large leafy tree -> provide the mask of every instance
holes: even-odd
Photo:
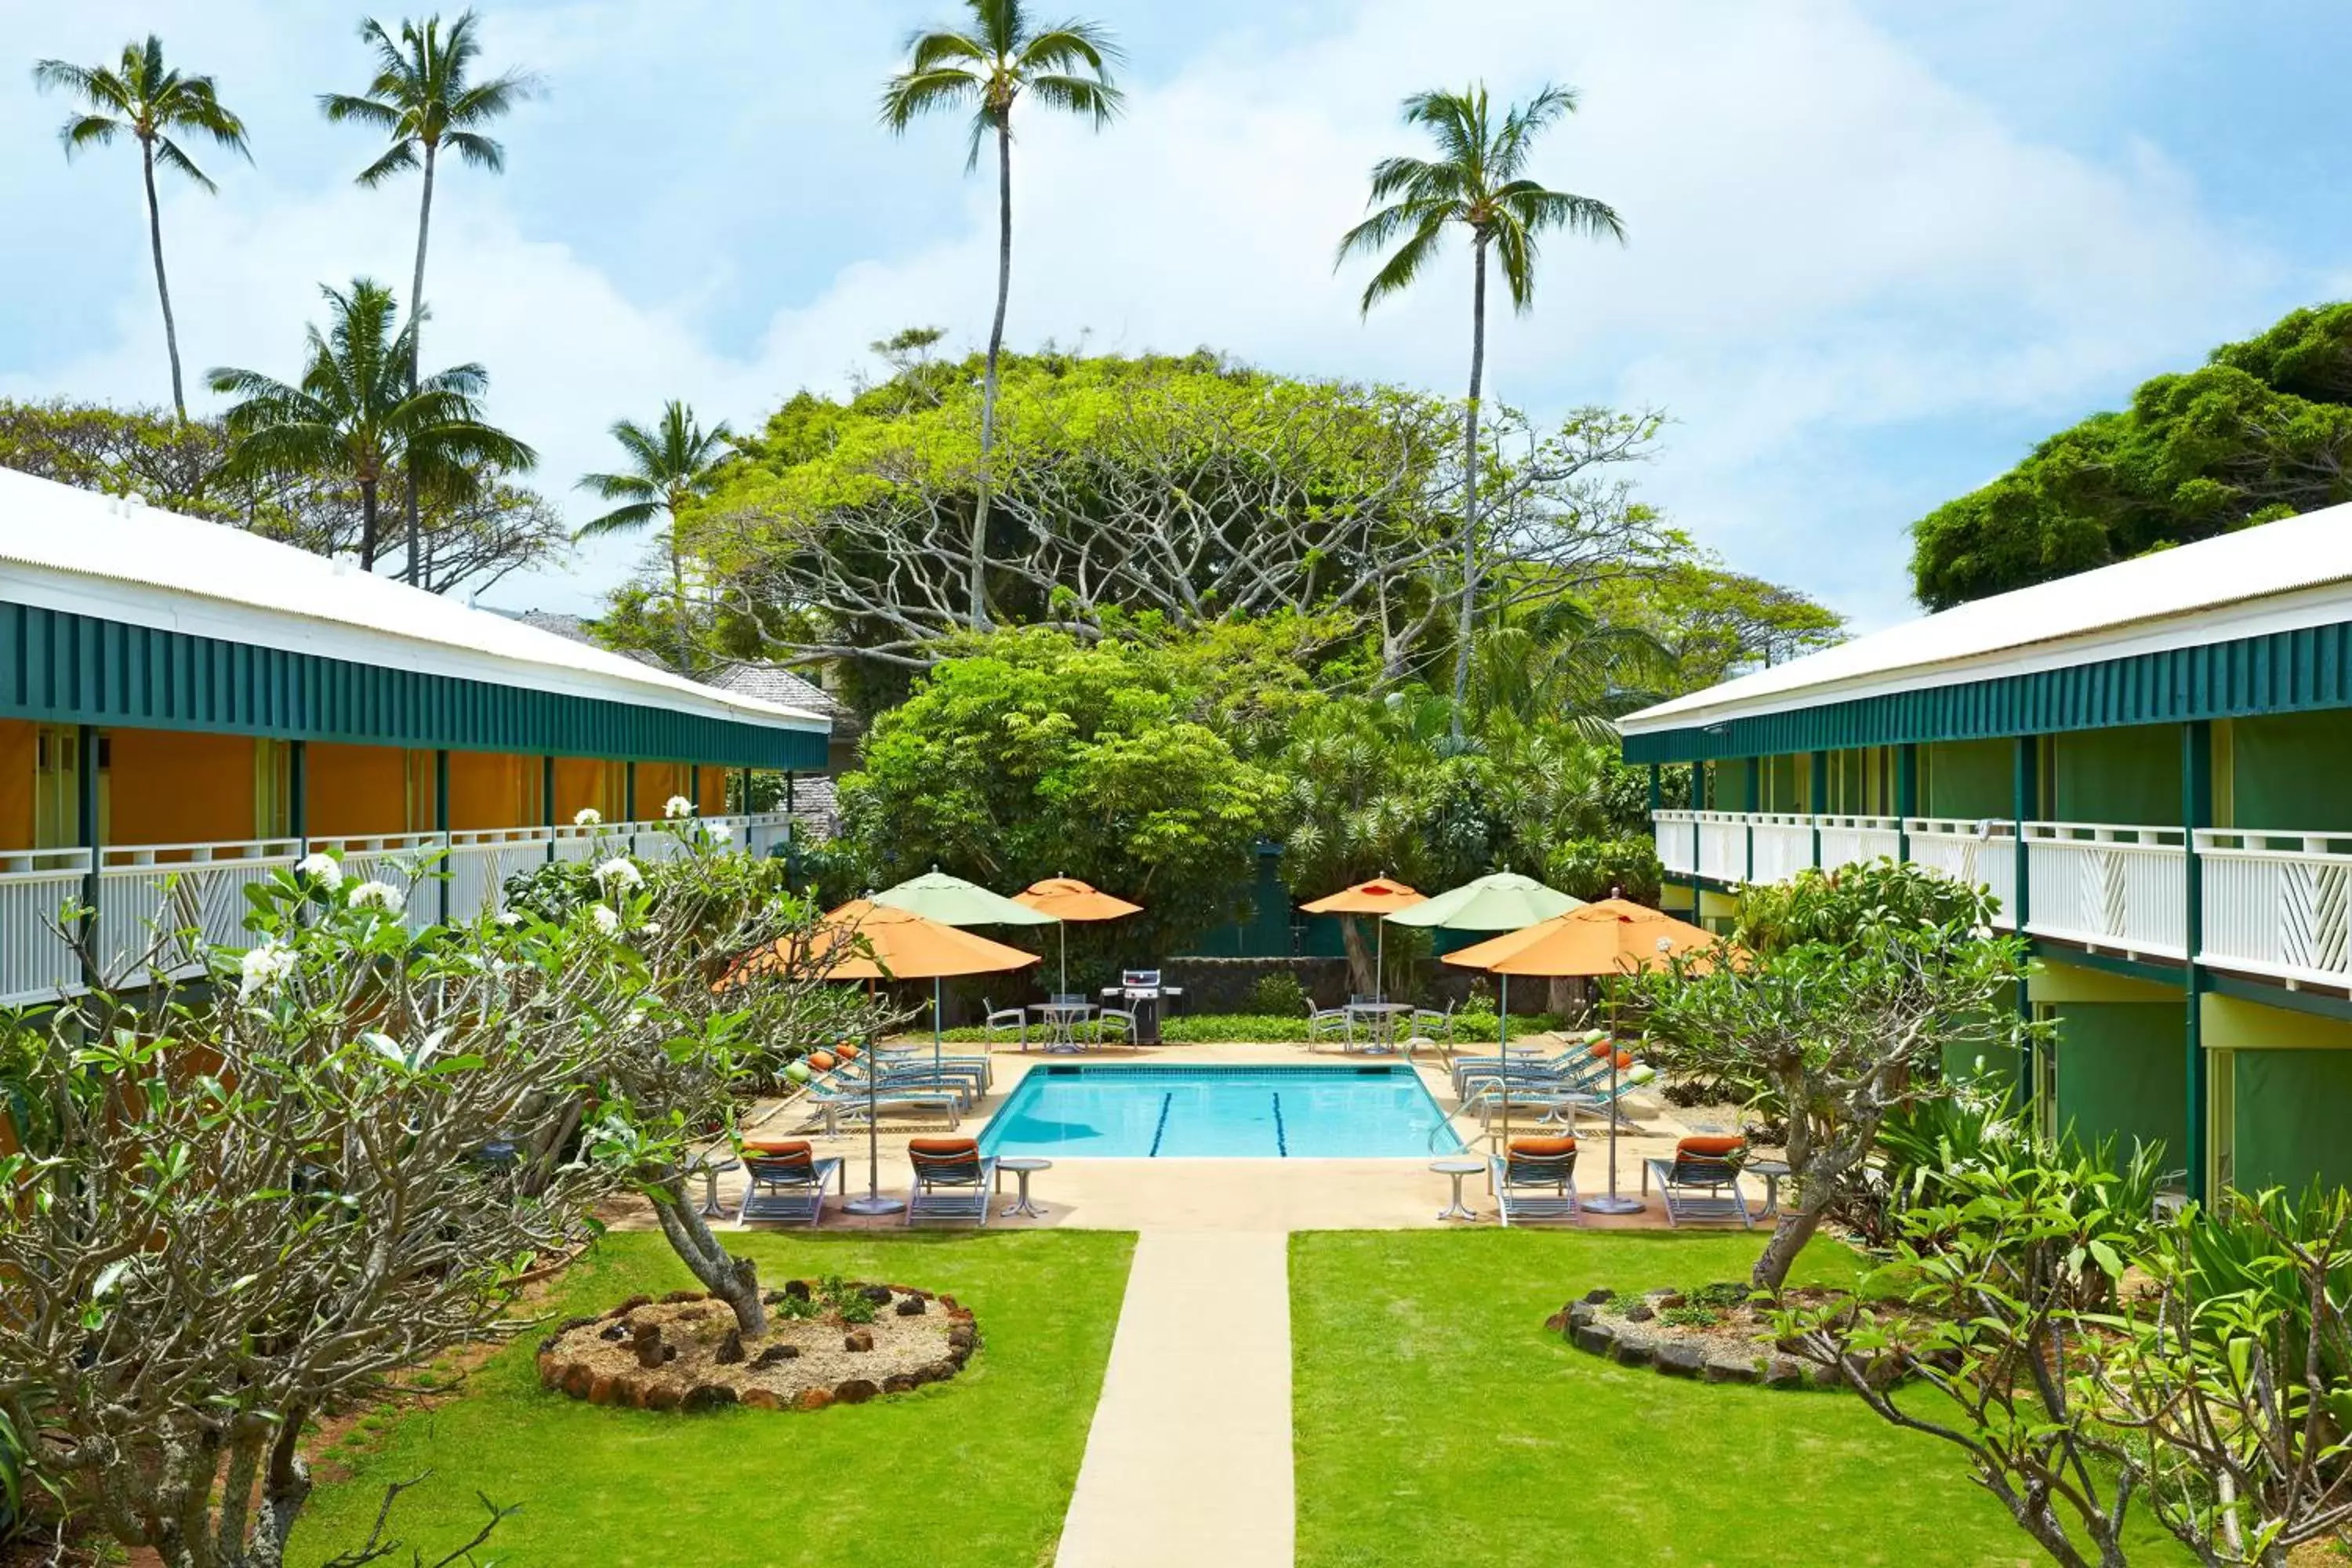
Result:
[[[2100,413],[2042,441],[2010,473],[1930,512],[1912,525],[1914,592],[1923,605],[1939,609],[2352,499],[2352,303],[2294,310],[2256,338],[2219,347],[2201,369],[2158,376],[2140,385],[2125,410]]]
[[[1489,255],[1500,269],[1513,309],[1522,314],[1532,308],[1539,237],[1551,230],[1623,239],[1622,225],[1614,209],[1600,200],[1548,188],[1524,174],[1534,142],[1544,130],[1578,105],[1574,91],[1550,86],[1496,121],[1483,83],[1461,92],[1432,89],[1404,100],[1404,121],[1428,131],[1435,145],[1435,157],[1393,156],[1374,165],[1370,198],[1377,210],[1341,237],[1339,258],[1388,252],[1360,297],[1362,311],[1416,281],[1456,225],[1469,232],[1473,258],[1472,353],[1463,440],[1461,566],[1454,686],[1457,725],[1470,679],[1479,579],[1479,420],[1483,386]]]
[[[461,501],[479,495],[490,468],[521,472],[536,465],[536,454],[529,446],[481,420],[478,404],[489,379],[480,364],[461,364],[422,378],[415,376],[415,320],[402,324],[391,291],[363,278],[343,291],[322,288],[330,308],[329,326],[308,330],[305,367],[299,383],[289,384],[252,370],[217,367],[209,375],[214,391],[237,398],[225,418],[235,445],[226,469],[231,478],[329,473],[343,476],[357,488],[362,506],[358,549],[362,570],[372,570],[379,550],[378,497],[386,475],[404,470],[437,496]]]
[[[908,39],[908,64],[885,89],[880,115],[887,128],[901,134],[917,118],[937,111],[971,112],[966,171],[976,168],[984,144],[993,139],[998,161],[999,228],[997,282],[982,389],[978,497],[971,524],[967,567],[968,620],[975,630],[989,626],[986,574],[991,485],[989,459],[993,451],[999,366],[1008,300],[1012,245],[1012,127],[1014,104],[1025,93],[1048,109],[1088,118],[1098,130],[1114,119],[1123,101],[1110,68],[1121,57],[1110,36],[1096,24],[1077,19],[1034,26],[1020,0],[966,0],[971,27],[919,30]]]
[[[675,665],[680,675],[693,673],[692,640],[684,579],[683,551],[677,525],[678,513],[688,503],[709,494],[731,449],[731,433],[724,422],[704,430],[687,404],[674,399],[667,404],[660,420],[650,428],[629,420],[617,421],[609,431],[628,459],[627,470],[584,475],[579,484],[604,500],[623,503],[583,526],[575,537],[586,539],[637,531],[666,519],[665,542],[668,562],[675,624]]]
[[[536,90],[535,78],[515,70],[483,81],[473,79],[480,50],[478,14],[468,9],[444,31],[439,16],[402,23],[396,39],[379,20],[363,20],[359,36],[376,56],[377,72],[362,94],[323,93],[320,104],[330,122],[357,121],[390,137],[388,148],[355,178],[370,188],[413,169],[422,175],[410,303],[415,318],[425,316],[425,278],[437,162],[445,147],[467,163],[496,174],[504,168],[504,148],[483,130]],[[406,526],[406,581],[418,583],[420,571],[419,504],[414,478],[404,487]],[[413,388],[418,368],[412,357],[410,370]]]
[[[160,39],[152,34],[142,42],[125,45],[118,67],[81,66],[59,59],[42,59],[35,66],[34,78],[40,89],[70,91],[82,105],[64,124],[59,135],[68,158],[89,147],[108,145],[126,132],[139,142],[152,256],[164,326],[175,414],[184,422],[187,416],[176,328],[166,274],[155,176],[157,164],[183,174],[208,193],[217,189],[182,144],[194,134],[250,159],[242,121],[220,102],[214,78],[185,75],[167,64]]]

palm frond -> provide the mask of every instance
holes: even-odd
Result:
[[[880,119],[887,128],[902,134],[913,120],[927,114],[985,100],[985,78],[974,72],[958,68],[938,67],[897,76],[886,87],[880,107]]]
[[[373,188],[398,174],[414,170],[419,166],[421,160],[414,139],[404,139],[394,142],[378,158],[354,176],[355,183],[365,188]]]
[[[1399,234],[1424,227],[1428,223],[1459,217],[1460,212],[1450,204],[1404,201],[1376,212],[1343,234],[1339,245],[1335,267],[1355,254],[1376,253],[1385,248]]]
[[[985,67],[992,58],[991,51],[980,41],[961,33],[943,30],[928,32],[919,31],[908,36],[905,47],[909,57],[906,75],[920,75],[949,66],[952,61]]]
[[[68,118],[60,130],[59,138],[68,159],[85,147],[109,145],[125,127],[118,121],[98,114],[78,114]]]
[[[664,509],[659,500],[646,500],[619,507],[584,523],[574,531],[573,539],[580,541],[636,531],[656,521]],[[607,478],[615,476],[591,476]]]
[[[1068,72],[1075,67],[1085,66],[1107,87],[1110,82],[1110,67],[1124,62],[1124,54],[1110,34],[1093,23],[1070,19],[1029,37],[1015,55],[1014,64],[1024,74]]]
[[[37,88],[41,91],[62,90],[75,94],[92,103],[123,112],[131,108],[132,97],[121,77],[102,68],[87,68],[60,59],[46,58],[37,61],[32,73]]]
[[[201,170],[171,137],[157,135],[152,143],[156,163],[178,172],[208,193],[217,192],[216,184]]]
[[[477,132],[459,131],[447,132],[443,139],[443,146],[457,153],[465,163],[492,174],[503,173],[504,165],[504,149],[498,141]]]
[[[1381,299],[1409,287],[1437,251],[1444,235],[1444,218],[1433,216],[1425,218],[1367,284],[1360,302],[1360,312],[1366,314]]]
[[[1050,74],[1033,78],[1028,89],[1038,101],[1057,110],[1091,117],[1097,130],[1108,126],[1118,115],[1124,104],[1124,95],[1117,89],[1104,82],[1070,75]]]
[[[399,110],[371,97],[341,93],[321,93],[317,100],[323,117],[331,123],[353,121],[390,133],[398,131],[402,118]]]

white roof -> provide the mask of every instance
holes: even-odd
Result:
[[[244,531],[109,497],[0,468],[0,599],[237,643],[646,706],[784,729],[827,732],[830,722],[820,714],[718,690],[602,648],[572,640]]]
[[[1627,734],[1690,727],[1965,680],[1983,679],[2352,620],[2352,503],[2244,530],[1974,602],[1886,629],[1641,710],[1620,721]]]

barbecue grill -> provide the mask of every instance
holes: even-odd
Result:
[[[1182,988],[1161,984],[1161,972],[1156,969],[1124,971],[1118,985],[1105,987],[1101,994],[1106,1005],[1123,1007],[1135,1017],[1135,1040],[1139,1045],[1160,1044],[1160,1023],[1163,1006],[1182,995]]]

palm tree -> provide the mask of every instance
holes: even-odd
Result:
[[[938,110],[971,110],[966,171],[976,168],[984,142],[993,134],[999,163],[999,236],[997,287],[983,379],[979,483],[969,550],[970,618],[976,629],[988,625],[984,574],[994,423],[1012,254],[1012,115],[1015,102],[1025,90],[1048,108],[1089,117],[1098,131],[1117,115],[1124,97],[1112,81],[1110,66],[1123,58],[1108,34],[1094,23],[1074,19],[1033,30],[1020,0],[964,0],[976,28],[969,33],[948,29],[915,32],[908,39],[908,63],[885,88],[880,118],[893,132],[902,133],[917,117]]]
[[[232,479],[331,472],[357,483],[362,501],[361,567],[372,571],[378,553],[378,496],[383,480],[394,472],[451,501],[469,501],[479,492],[486,466],[512,473],[534,467],[538,455],[523,443],[480,420],[477,405],[489,379],[481,365],[468,363],[420,378],[415,372],[415,318],[401,324],[394,296],[381,285],[362,278],[345,292],[321,288],[331,308],[328,331],[308,330],[305,368],[299,384],[289,384],[255,371],[218,367],[208,374],[213,391],[239,398],[225,416],[234,444],[225,472]]]
[[[639,530],[663,515],[667,517],[667,541],[675,606],[677,672],[690,676],[692,664],[678,522],[680,509],[712,490],[734,437],[724,422],[704,431],[687,405],[674,399],[667,405],[657,426],[650,430],[628,419],[616,422],[609,431],[626,454],[630,469],[621,473],[592,473],[582,478],[578,487],[623,504],[579,528],[574,538],[588,539]]]
[[[1338,260],[1360,253],[1377,255],[1402,237],[1363,290],[1361,311],[1414,282],[1440,246],[1449,225],[1462,225],[1470,232],[1474,262],[1472,357],[1465,424],[1461,595],[1454,686],[1457,732],[1470,677],[1477,583],[1477,457],[1485,348],[1487,267],[1490,249],[1498,262],[1516,313],[1531,309],[1538,235],[1554,228],[1623,240],[1622,226],[1616,212],[1600,200],[1549,189],[1522,174],[1535,136],[1578,104],[1573,89],[1548,86],[1526,105],[1511,108],[1496,126],[1483,83],[1460,93],[1429,90],[1404,100],[1402,120],[1429,130],[1439,156],[1431,160],[1404,156],[1384,159],[1372,169],[1370,204],[1387,203],[1341,237]]]
[[[390,148],[355,177],[359,184],[372,188],[411,168],[422,170],[421,194],[411,298],[416,315],[424,315],[425,275],[438,154],[445,146],[468,163],[497,174],[504,166],[504,147],[478,129],[503,116],[539,88],[535,78],[516,70],[481,83],[468,79],[480,51],[477,14],[468,9],[444,34],[437,14],[419,25],[404,20],[396,41],[378,20],[363,20],[359,35],[375,52],[378,70],[363,94],[321,94],[319,104],[330,122],[359,121],[390,136]],[[415,583],[419,568],[419,527],[416,494],[411,483],[405,496],[406,580]]]
[[[34,68],[35,83],[42,90],[62,89],[79,96],[84,108],[68,119],[59,134],[68,159],[87,147],[107,145],[126,130],[139,140],[152,258],[169,354],[174,410],[182,424],[187,420],[181,363],[164,261],[155,177],[157,163],[181,173],[209,193],[217,187],[189,156],[173,133],[199,132],[251,161],[243,121],[219,102],[214,79],[208,76],[189,77],[166,67],[159,37],[150,35],[143,42],[125,45],[118,68],[81,67],[59,59],[41,59]]]

